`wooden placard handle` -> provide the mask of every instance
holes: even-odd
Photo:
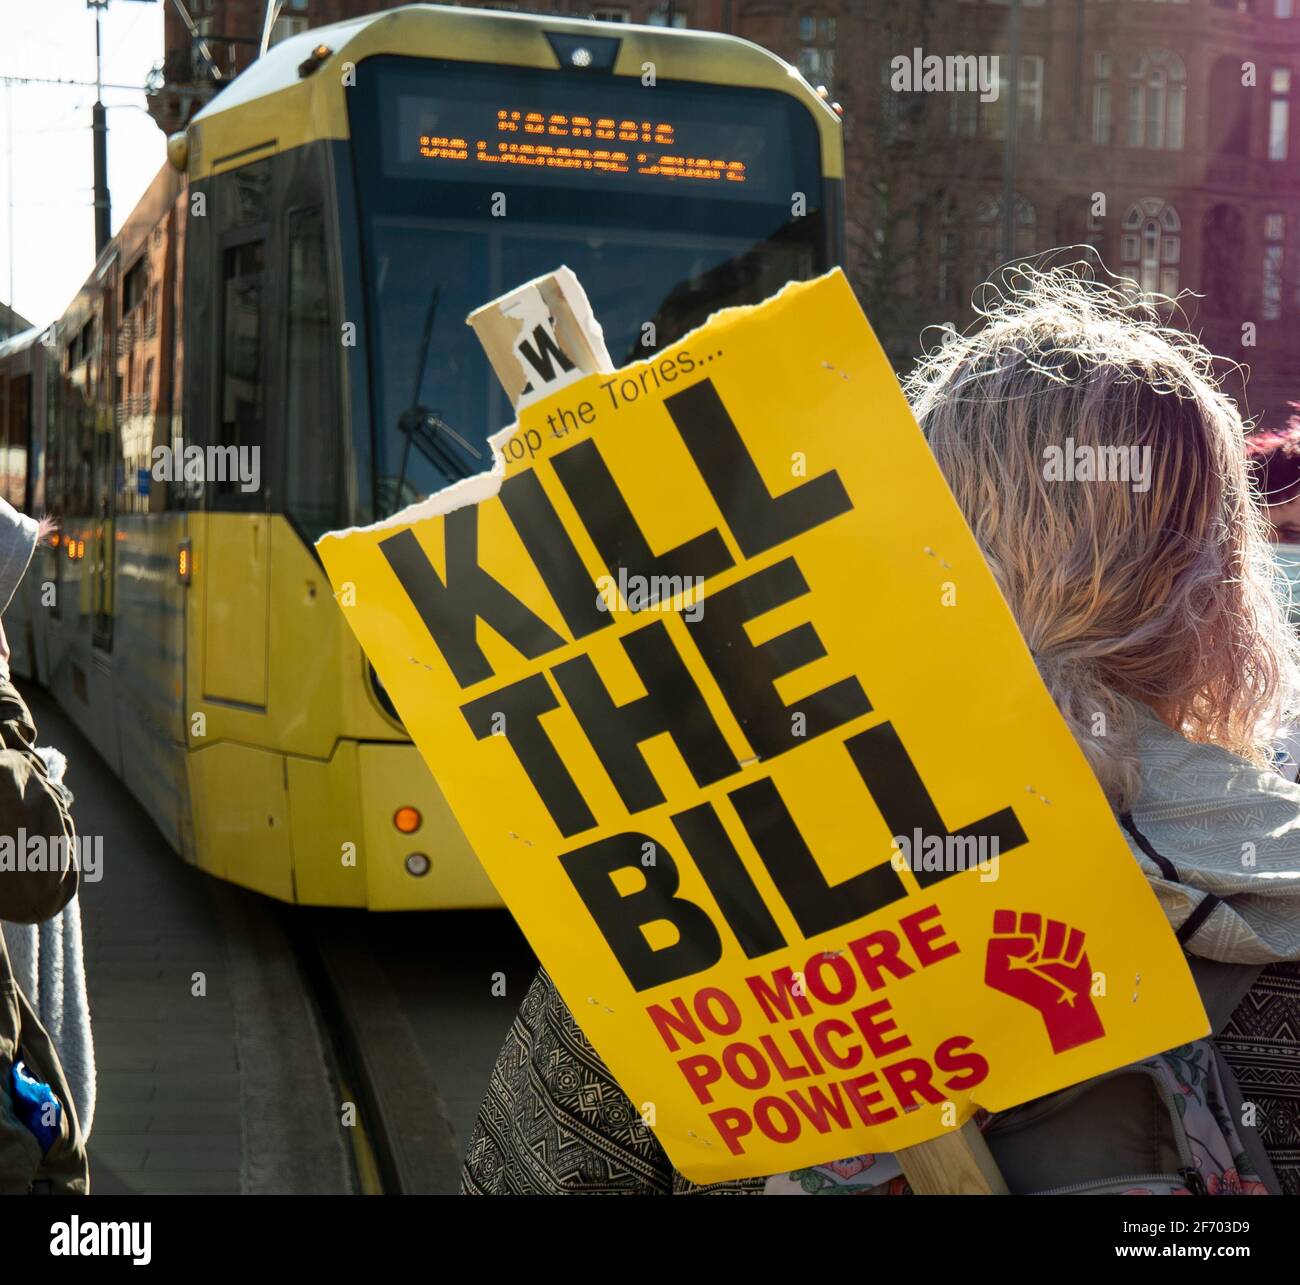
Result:
[[[996,1195],[1009,1194],[1006,1183],[975,1121],[971,1121],[945,1135],[908,1148],[899,1149],[895,1154],[915,1194],[961,1194]]]

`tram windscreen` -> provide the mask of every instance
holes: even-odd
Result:
[[[649,87],[636,78],[381,57],[360,64],[350,103],[370,343],[374,508],[379,517],[492,464],[486,438],[513,416],[465,316],[481,303],[564,263],[586,288],[616,365],[645,357],[684,335],[720,307],[760,301],[791,279],[804,279],[830,267],[831,241],[823,203],[819,135],[808,109],[788,94],[748,88],[662,81]]]

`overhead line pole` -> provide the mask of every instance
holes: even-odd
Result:
[[[6,85],[7,152],[7,180],[8,206],[7,229],[8,284],[9,289],[7,302],[11,310],[14,309],[15,287],[14,225],[15,207],[13,172],[13,110],[12,87]]]
[[[107,119],[102,97],[103,88],[102,73],[102,14],[109,0],[87,0],[87,5],[95,10],[96,64],[96,100],[92,109],[95,226],[95,253],[97,259],[111,239],[111,201],[107,180]]]

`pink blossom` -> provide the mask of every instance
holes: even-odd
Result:
[[[876,1157],[873,1153],[859,1156],[834,1162],[826,1166],[839,1177],[845,1179],[850,1178],[864,1171],[876,1163]]]

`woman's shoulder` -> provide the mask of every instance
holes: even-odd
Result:
[[[1246,836],[1293,834],[1300,853],[1300,786],[1270,766],[1256,764],[1223,747],[1194,742],[1151,716],[1144,718],[1137,729],[1136,742],[1142,782],[1134,810],[1151,822],[1193,817],[1201,830],[1216,829]]]

